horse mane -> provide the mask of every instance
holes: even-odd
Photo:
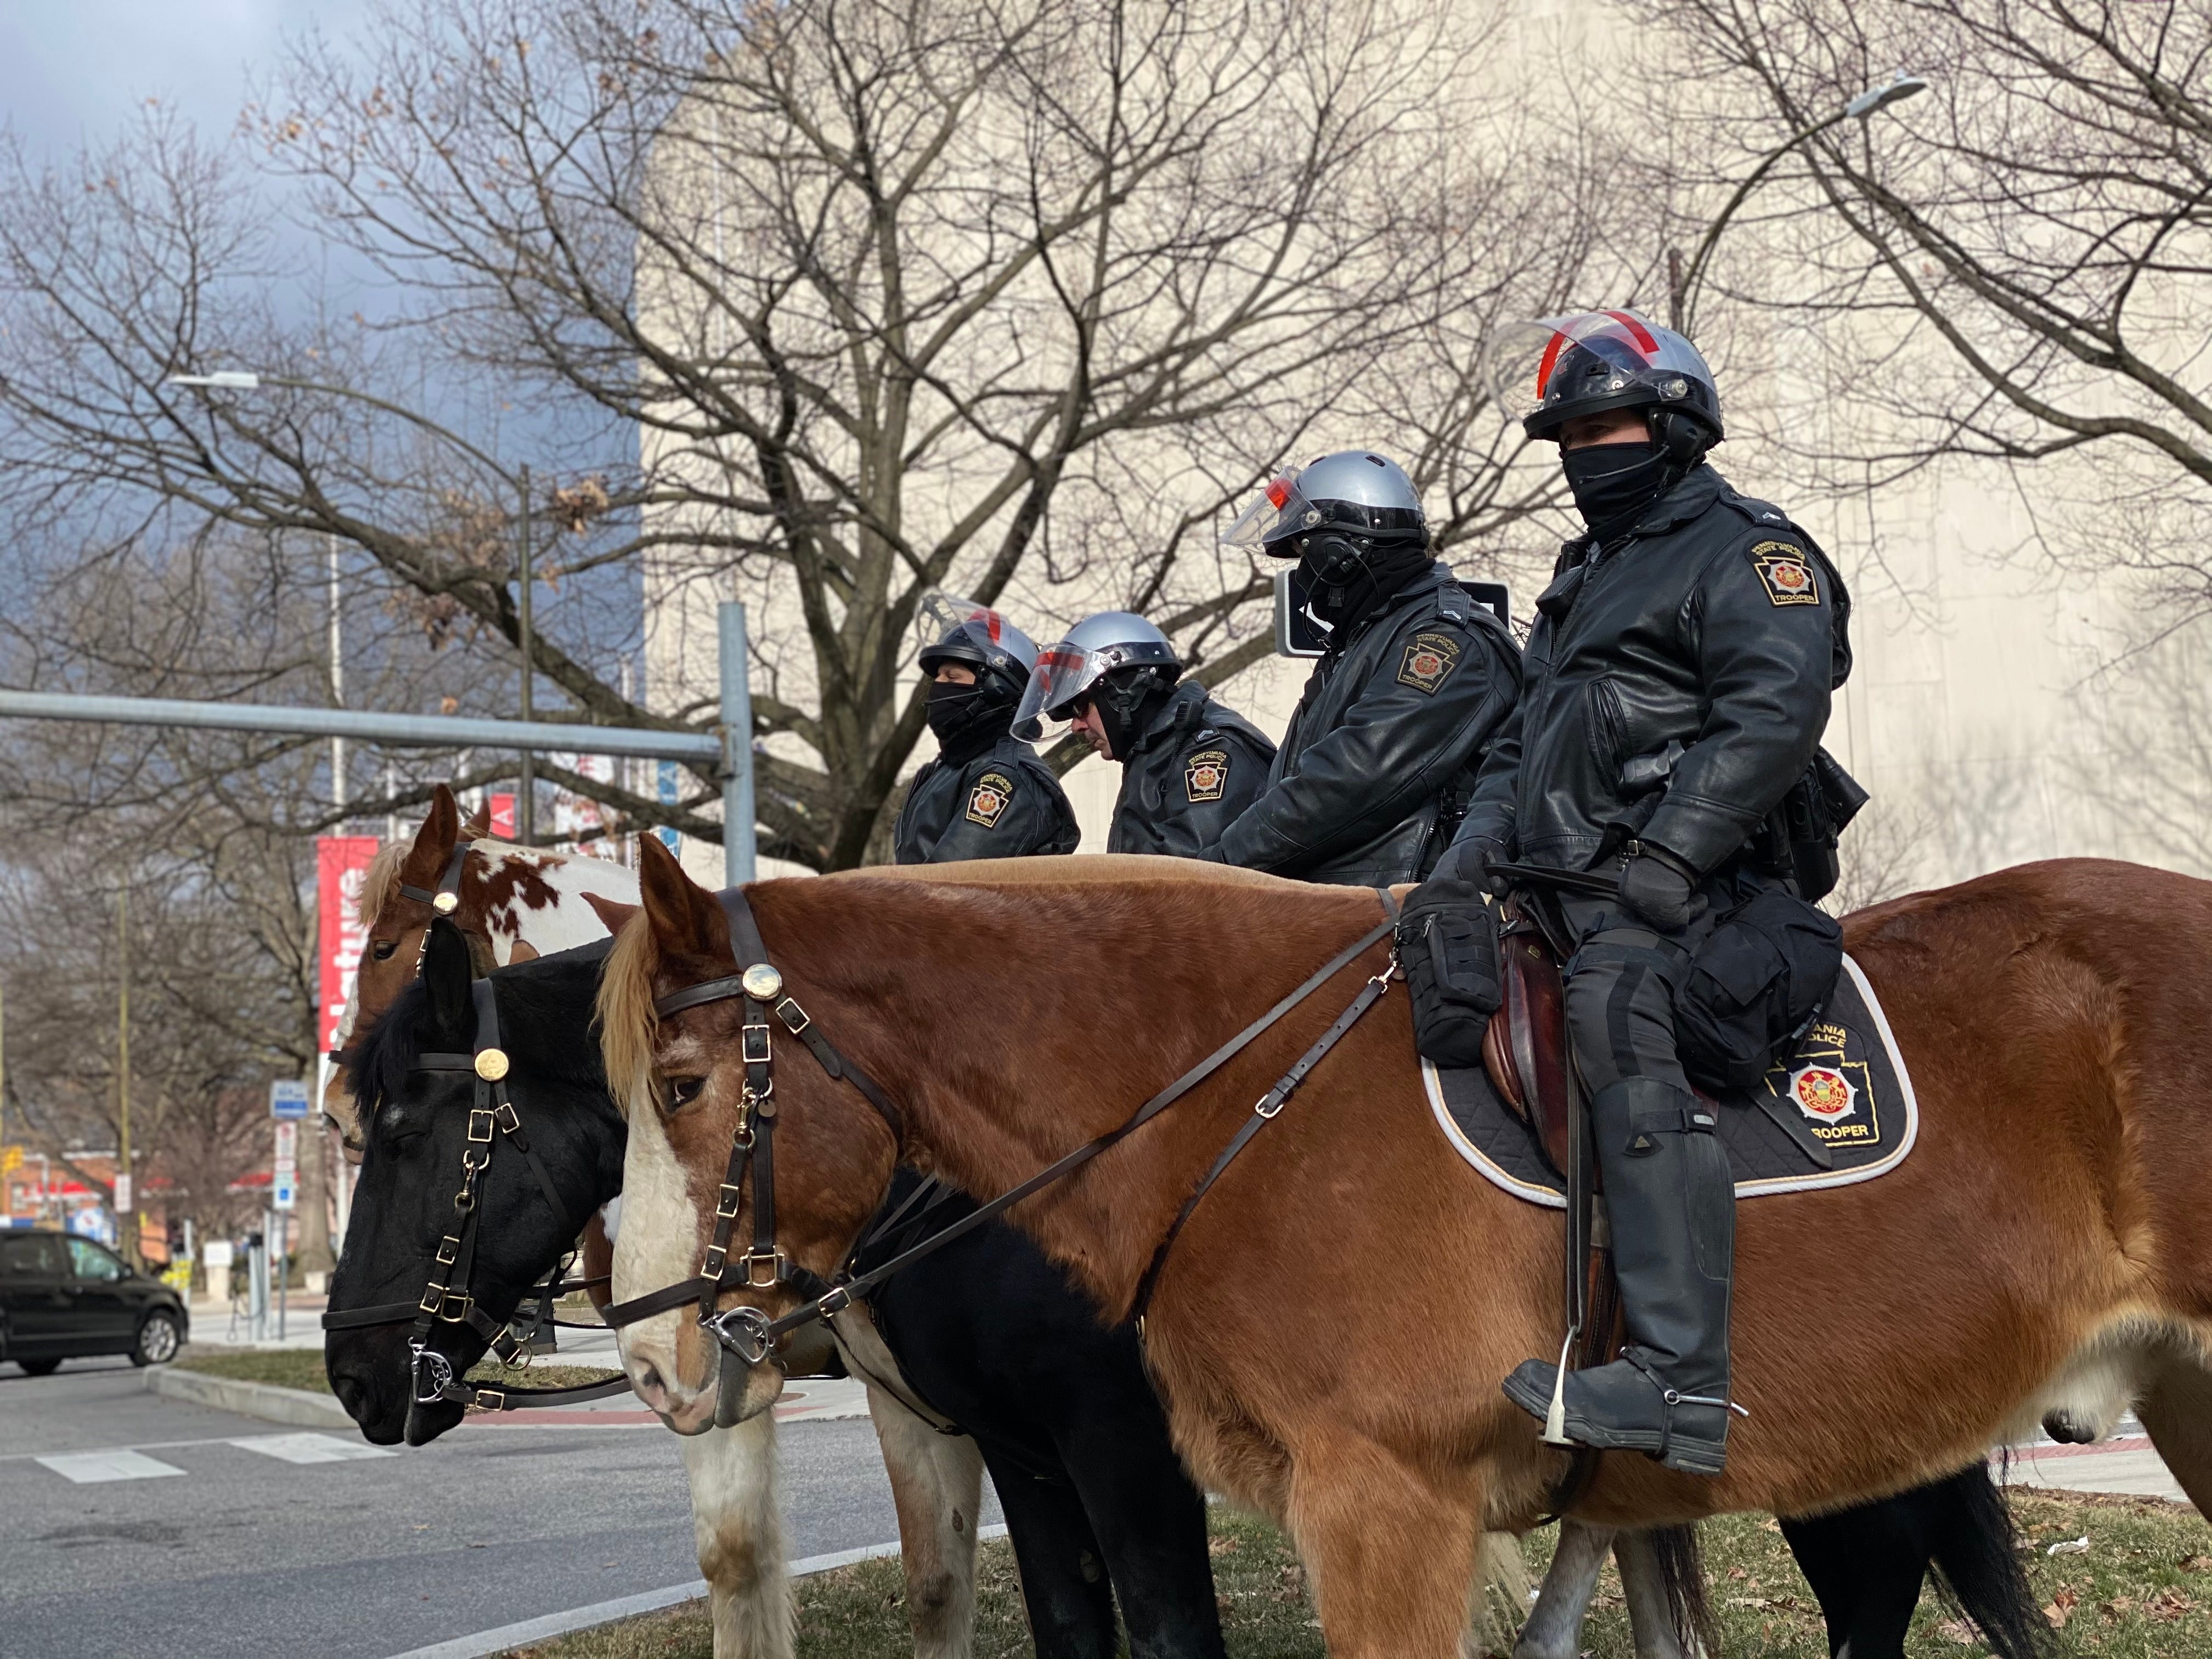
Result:
[[[656,1104],[659,1085],[653,1070],[653,1057],[659,1031],[653,987],[660,965],[660,953],[647,918],[641,909],[616,936],[600,978],[594,1013],[607,1083],[617,1106],[627,1118],[635,1104]]]
[[[586,1086],[595,1079],[599,1057],[587,1023],[575,1019],[576,981],[595,979],[613,944],[603,939],[495,970],[502,1046],[509,1052],[519,1073],[553,1077]],[[422,1051],[430,992],[427,982],[418,976],[409,984],[359,1044],[351,1073],[362,1121],[372,1123],[380,1103],[400,1092]]]
[[[395,841],[380,847],[365,872],[356,908],[357,920],[362,927],[372,927],[399,884],[401,867],[412,845]]]
[[[1171,883],[1193,888],[1254,889],[1286,895],[1315,893],[1313,885],[1256,872],[1185,859],[1148,855],[1091,855],[975,860],[940,865],[866,866],[818,878],[799,878],[799,885],[827,892],[853,883],[891,883],[967,890],[961,902],[975,904],[1001,901],[1018,906],[1026,890],[1067,895],[1093,889],[1088,897],[1110,915],[1118,890],[1133,893],[1137,884]],[[652,1067],[659,1024],[653,1010],[655,979],[663,963],[648,919],[641,909],[619,933],[601,978],[594,1014],[610,1090],[626,1116],[637,1103],[656,1103],[660,1084]],[[757,905],[769,896],[757,887],[752,890]],[[780,889],[787,880],[762,884]]]

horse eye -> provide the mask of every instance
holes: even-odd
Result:
[[[706,1079],[702,1076],[670,1079],[669,1096],[672,1109],[685,1107],[696,1101],[703,1089]]]
[[[381,962],[391,958],[396,951],[398,944],[397,939],[390,940],[379,940],[372,942],[372,953],[375,960]]]

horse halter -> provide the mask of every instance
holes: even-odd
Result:
[[[749,1366],[763,1362],[785,1334],[839,1313],[901,1270],[988,1222],[1031,1194],[1060,1180],[1143,1126],[1216,1073],[1346,966],[1393,932],[1400,911],[1389,890],[1376,890],[1386,919],[1342,949],[1263,1014],[1144,1103],[1122,1123],[1085,1143],[1040,1172],[862,1274],[851,1272],[854,1261],[870,1242],[896,1229],[927,1185],[896,1211],[865,1231],[834,1284],[790,1260],[776,1245],[771,1150],[775,1113],[769,1006],[791,1033],[802,1038],[830,1078],[849,1081],[865,1095],[903,1147],[902,1119],[878,1085],[832,1046],[783,989],[742,890],[731,889],[716,895],[729,921],[733,954],[752,963],[739,973],[673,992],[653,1004],[659,1018],[709,1002],[742,997],[746,1006],[741,1053],[747,1072],[739,1122],[717,1205],[714,1228],[698,1275],[602,1310],[605,1325],[617,1329],[697,1300],[700,1326],[712,1332],[719,1345]],[[1371,976],[1343,1013],[1256,1103],[1252,1115],[1191,1193],[1155,1251],[1139,1286],[1135,1312],[1139,1324],[1169,1252],[1200,1200],[1258,1132],[1276,1116],[1315,1066],[1383,994],[1398,966],[1395,954],[1381,972]],[[808,1301],[775,1318],[749,1304],[716,1312],[719,1297],[732,1288],[767,1290],[793,1285]],[[726,1248],[740,1205],[749,1161],[754,1196],[753,1245],[732,1261]]]
[[[823,1318],[842,1310],[854,1298],[846,1287],[824,1279],[781,1250],[777,1238],[773,1136],[778,1115],[774,1076],[773,1014],[789,1035],[803,1041],[829,1078],[852,1083],[881,1117],[896,1148],[903,1145],[903,1119],[884,1090],[820,1034],[801,1006],[785,992],[781,975],[772,964],[743,890],[732,888],[716,896],[726,918],[733,957],[750,964],[738,972],[674,992],[653,1003],[657,1019],[715,1001],[742,1000],[741,1056],[745,1070],[738,1126],[717,1200],[711,1239],[695,1277],[603,1310],[604,1322],[615,1329],[697,1301],[700,1324],[750,1365],[765,1358],[781,1331],[769,1332],[768,1316],[749,1306],[717,1313],[716,1303],[729,1289],[794,1287]],[[733,1258],[731,1240],[749,1177],[754,1204],[750,1248]]]
[[[433,890],[402,882],[396,888],[400,896],[428,905],[438,917],[451,919],[458,911],[460,902],[459,891],[468,856],[477,844],[475,837],[459,837]],[[335,1065],[350,1068],[355,1056],[351,1048],[329,1050],[326,1057]],[[419,977],[422,958],[427,953],[429,934],[426,927],[418,953],[416,972]]]
[[[425,1291],[419,1300],[324,1313],[325,1331],[408,1323],[414,1399],[422,1405],[444,1400],[490,1410],[582,1402],[629,1390],[626,1377],[567,1389],[482,1389],[455,1381],[450,1359],[426,1345],[435,1324],[466,1325],[482,1335],[501,1364],[512,1364],[527,1340],[514,1337],[511,1324],[495,1322],[468,1290],[477,1243],[481,1194],[494,1152],[502,1137],[526,1158],[542,1191],[557,1213],[562,1200],[523,1128],[505,1084],[512,1062],[501,1043],[495,983],[486,977],[470,985],[476,1025],[471,1053],[422,1052],[416,1058],[413,1072],[467,1072],[476,1079],[461,1158],[461,1181],[453,1201],[456,1219],[435,1248]],[[550,1316],[551,1301],[586,1281],[559,1282],[557,1271],[535,1287],[542,1316]]]

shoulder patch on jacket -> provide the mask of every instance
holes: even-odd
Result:
[[[1819,579],[1813,562],[1802,549],[1791,543],[1769,540],[1755,544],[1747,553],[1761,580],[1771,604],[1777,606],[1800,605],[1819,605],[1820,599]]]
[[[1193,804],[1221,800],[1224,797],[1231,759],[1224,749],[1214,748],[1196,751],[1188,756],[1184,770],[1187,799]]]
[[[1433,695],[1455,668],[1463,649],[1462,642],[1453,635],[1441,632],[1425,630],[1417,633],[1405,645],[1396,679],[1428,695]]]
[[[965,813],[966,819],[987,829],[994,829],[1013,797],[1015,785],[1006,774],[994,769],[983,772],[971,790]]]

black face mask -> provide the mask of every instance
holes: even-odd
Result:
[[[1318,559],[1310,552],[1301,560],[1301,569],[1309,582],[1310,607],[1314,616],[1337,631],[1356,623],[1379,605],[1431,570],[1433,562],[1425,544],[1404,543],[1370,547],[1355,562],[1340,553],[1346,544],[1337,538],[1316,538],[1322,556]]]
[[[1641,443],[1591,446],[1562,452],[1561,466],[1582,519],[1594,534],[1612,530],[1663,495],[1679,479],[1680,470],[1657,443],[1648,441]]]
[[[947,759],[963,762],[990,748],[1010,726],[1012,708],[1005,699],[983,686],[935,680],[930,688],[926,720]]]

